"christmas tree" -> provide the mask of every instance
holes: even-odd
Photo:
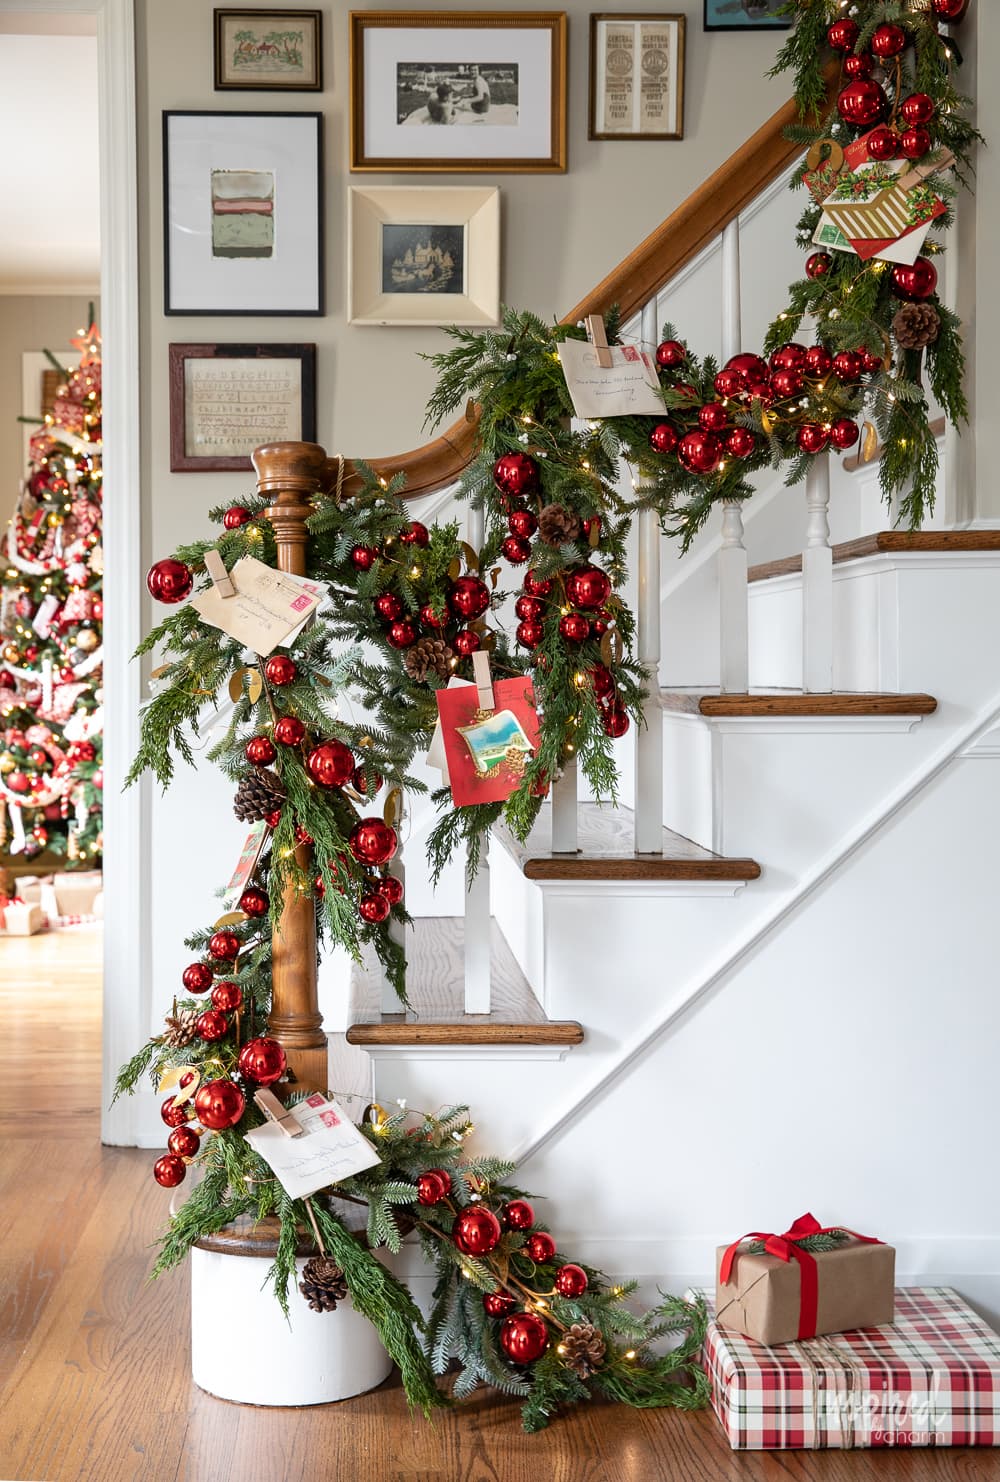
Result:
[[[52,405],[30,438],[30,466],[5,536],[0,597],[0,844],[15,861],[48,854],[74,868],[98,862],[102,846],[102,561],[101,374],[100,337],[92,315],[90,325],[71,342],[80,352],[80,365],[68,371],[49,355],[61,378]]]

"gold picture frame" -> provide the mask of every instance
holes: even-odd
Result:
[[[627,12],[590,14],[590,76],[587,138],[594,140],[683,140],[685,31],[686,17],[680,13]]]
[[[565,12],[412,11],[364,11],[350,14],[350,67],[351,169],[356,171],[560,173],[567,169],[567,25]]]

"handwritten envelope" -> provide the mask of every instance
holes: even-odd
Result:
[[[336,1101],[316,1092],[291,1108],[304,1131],[299,1135],[290,1138],[276,1124],[268,1123],[245,1134],[246,1140],[271,1168],[287,1193],[293,1198],[305,1197],[380,1162],[378,1154]]]
[[[319,585],[286,575],[252,557],[243,556],[228,573],[235,589],[235,596],[223,598],[214,586],[192,599],[192,604],[207,624],[218,628],[262,656],[266,656],[287,640],[318,607],[323,593]]]
[[[558,352],[568,389],[577,417],[599,419],[617,416],[645,415],[662,416],[665,412],[657,371],[649,354],[633,346],[611,348],[612,366],[599,366],[595,347],[580,340],[565,340],[558,345]]]

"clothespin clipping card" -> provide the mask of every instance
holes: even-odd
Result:
[[[204,559],[205,567],[212,580],[214,588],[221,598],[230,598],[236,595],[235,588],[227,570],[218,551],[211,549],[206,551]]]
[[[448,779],[456,806],[504,800],[518,788],[538,745],[538,722],[531,680],[522,676],[493,682],[487,653],[478,650],[473,656],[474,683],[436,691]]]
[[[256,1104],[270,1122],[274,1124],[288,1137],[300,1136],[304,1129],[289,1109],[285,1107],[271,1091],[261,1088],[256,1091],[254,1098]]]
[[[590,315],[583,319],[588,338],[595,350],[598,365],[604,368],[611,368],[613,364],[613,357],[607,339],[603,316],[599,315]]]
[[[488,653],[482,650],[478,650],[472,654],[474,675],[480,711],[491,712],[495,711],[496,706]]]

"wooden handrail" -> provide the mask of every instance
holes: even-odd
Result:
[[[725,229],[802,151],[784,137],[784,129],[799,118],[795,99],[788,101],[632,252],[560,320],[571,325],[588,314],[606,312],[611,305],[619,304],[624,321],[637,312]],[[407,475],[405,497],[412,498],[434,492],[457,480],[475,453],[477,422],[462,418],[431,442],[403,454],[368,460],[378,475],[388,480],[401,470]],[[344,483],[348,494],[360,485],[349,459]],[[828,74],[828,101],[832,101],[840,74],[835,65]]]

